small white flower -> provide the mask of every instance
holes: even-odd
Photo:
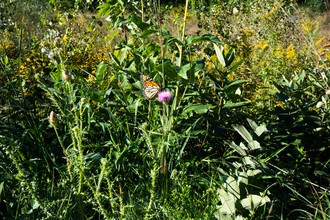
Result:
[[[53,51],[50,51],[48,54],[48,58],[51,59],[55,58],[54,57],[54,55]]]
[[[41,48],[41,53],[45,53],[47,50],[45,48]]]
[[[104,19],[109,22],[111,21],[111,17],[109,15],[108,17]]]
[[[233,9],[233,15],[237,15],[239,11],[238,10],[235,6]]]

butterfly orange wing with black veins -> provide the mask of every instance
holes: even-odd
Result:
[[[158,93],[161,89],[159,85],[152,79],[145,75],[141,75],[140,78],[143,84],[143,95],[144,95],[146,99],[153,99]]]

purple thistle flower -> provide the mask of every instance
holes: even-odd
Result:
[[[60,43],[60,38],[56,37],[54,40],[54,43]]]
[[[169,91],[162,91],[158,93],[158,99],[156,99],[160,102],[167,101],[171,99],[172,97],[172,93]]]

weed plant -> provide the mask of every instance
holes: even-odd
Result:
[[[98,5],[99,16],[86,20],[80,9],[84,2],[78,0],[73,6],[64,1],[49,1],[56,13],[56,18],[41,16],[41,26],[47,30],[32,37],[25,29],[24,13],[18,25],[5,26],[0,39],[1,84],[0,119],[1,208],[0,215],[5,219],[86,219],[296,219],[329,219],[329,85],[329,49],[316,32],[316,22],[312,21],[302,24],[300,19],[289,16],[295,11],[290,1],[247,1],[241,4],[237,1],[225,4],[216,1],[209,7],[197,7],[197,1],[187,1],[182,5],[172,7],[176,31],[172,35],[166,28],[164,11],[170,7],[161,7],[158,1],[143,1],[135,2],[114,0]],[[172,96],[165,100],[155,99],[148,100],[143,94],[144,85],[140,78],[141,74],[148,76]],[[209,26],[211,32],[193,36],[186,35],[188,17],[200,11],[201,32]],[[103,22],[103,16],[109,21],[106,37]],[[98,2],[89,2],[88,8],[94,9]],[[18,3],[5,0],[6,5]],[[299,39],[291,35],[306,36]],[[194,11],[188,11],[192,3]],[[31,7],[26,1],[25,9]]]

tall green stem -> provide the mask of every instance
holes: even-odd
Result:
[[[189,0],[186,0],[185,12],[183,22],[182,36],[181,39],[183,43],[185,36],[186,21],[188,8],[189,4]],[[182,63],[182,61],[183,49],[181,45],[179,48],[180,53],[179,62],[179,67],[181,67]]]

